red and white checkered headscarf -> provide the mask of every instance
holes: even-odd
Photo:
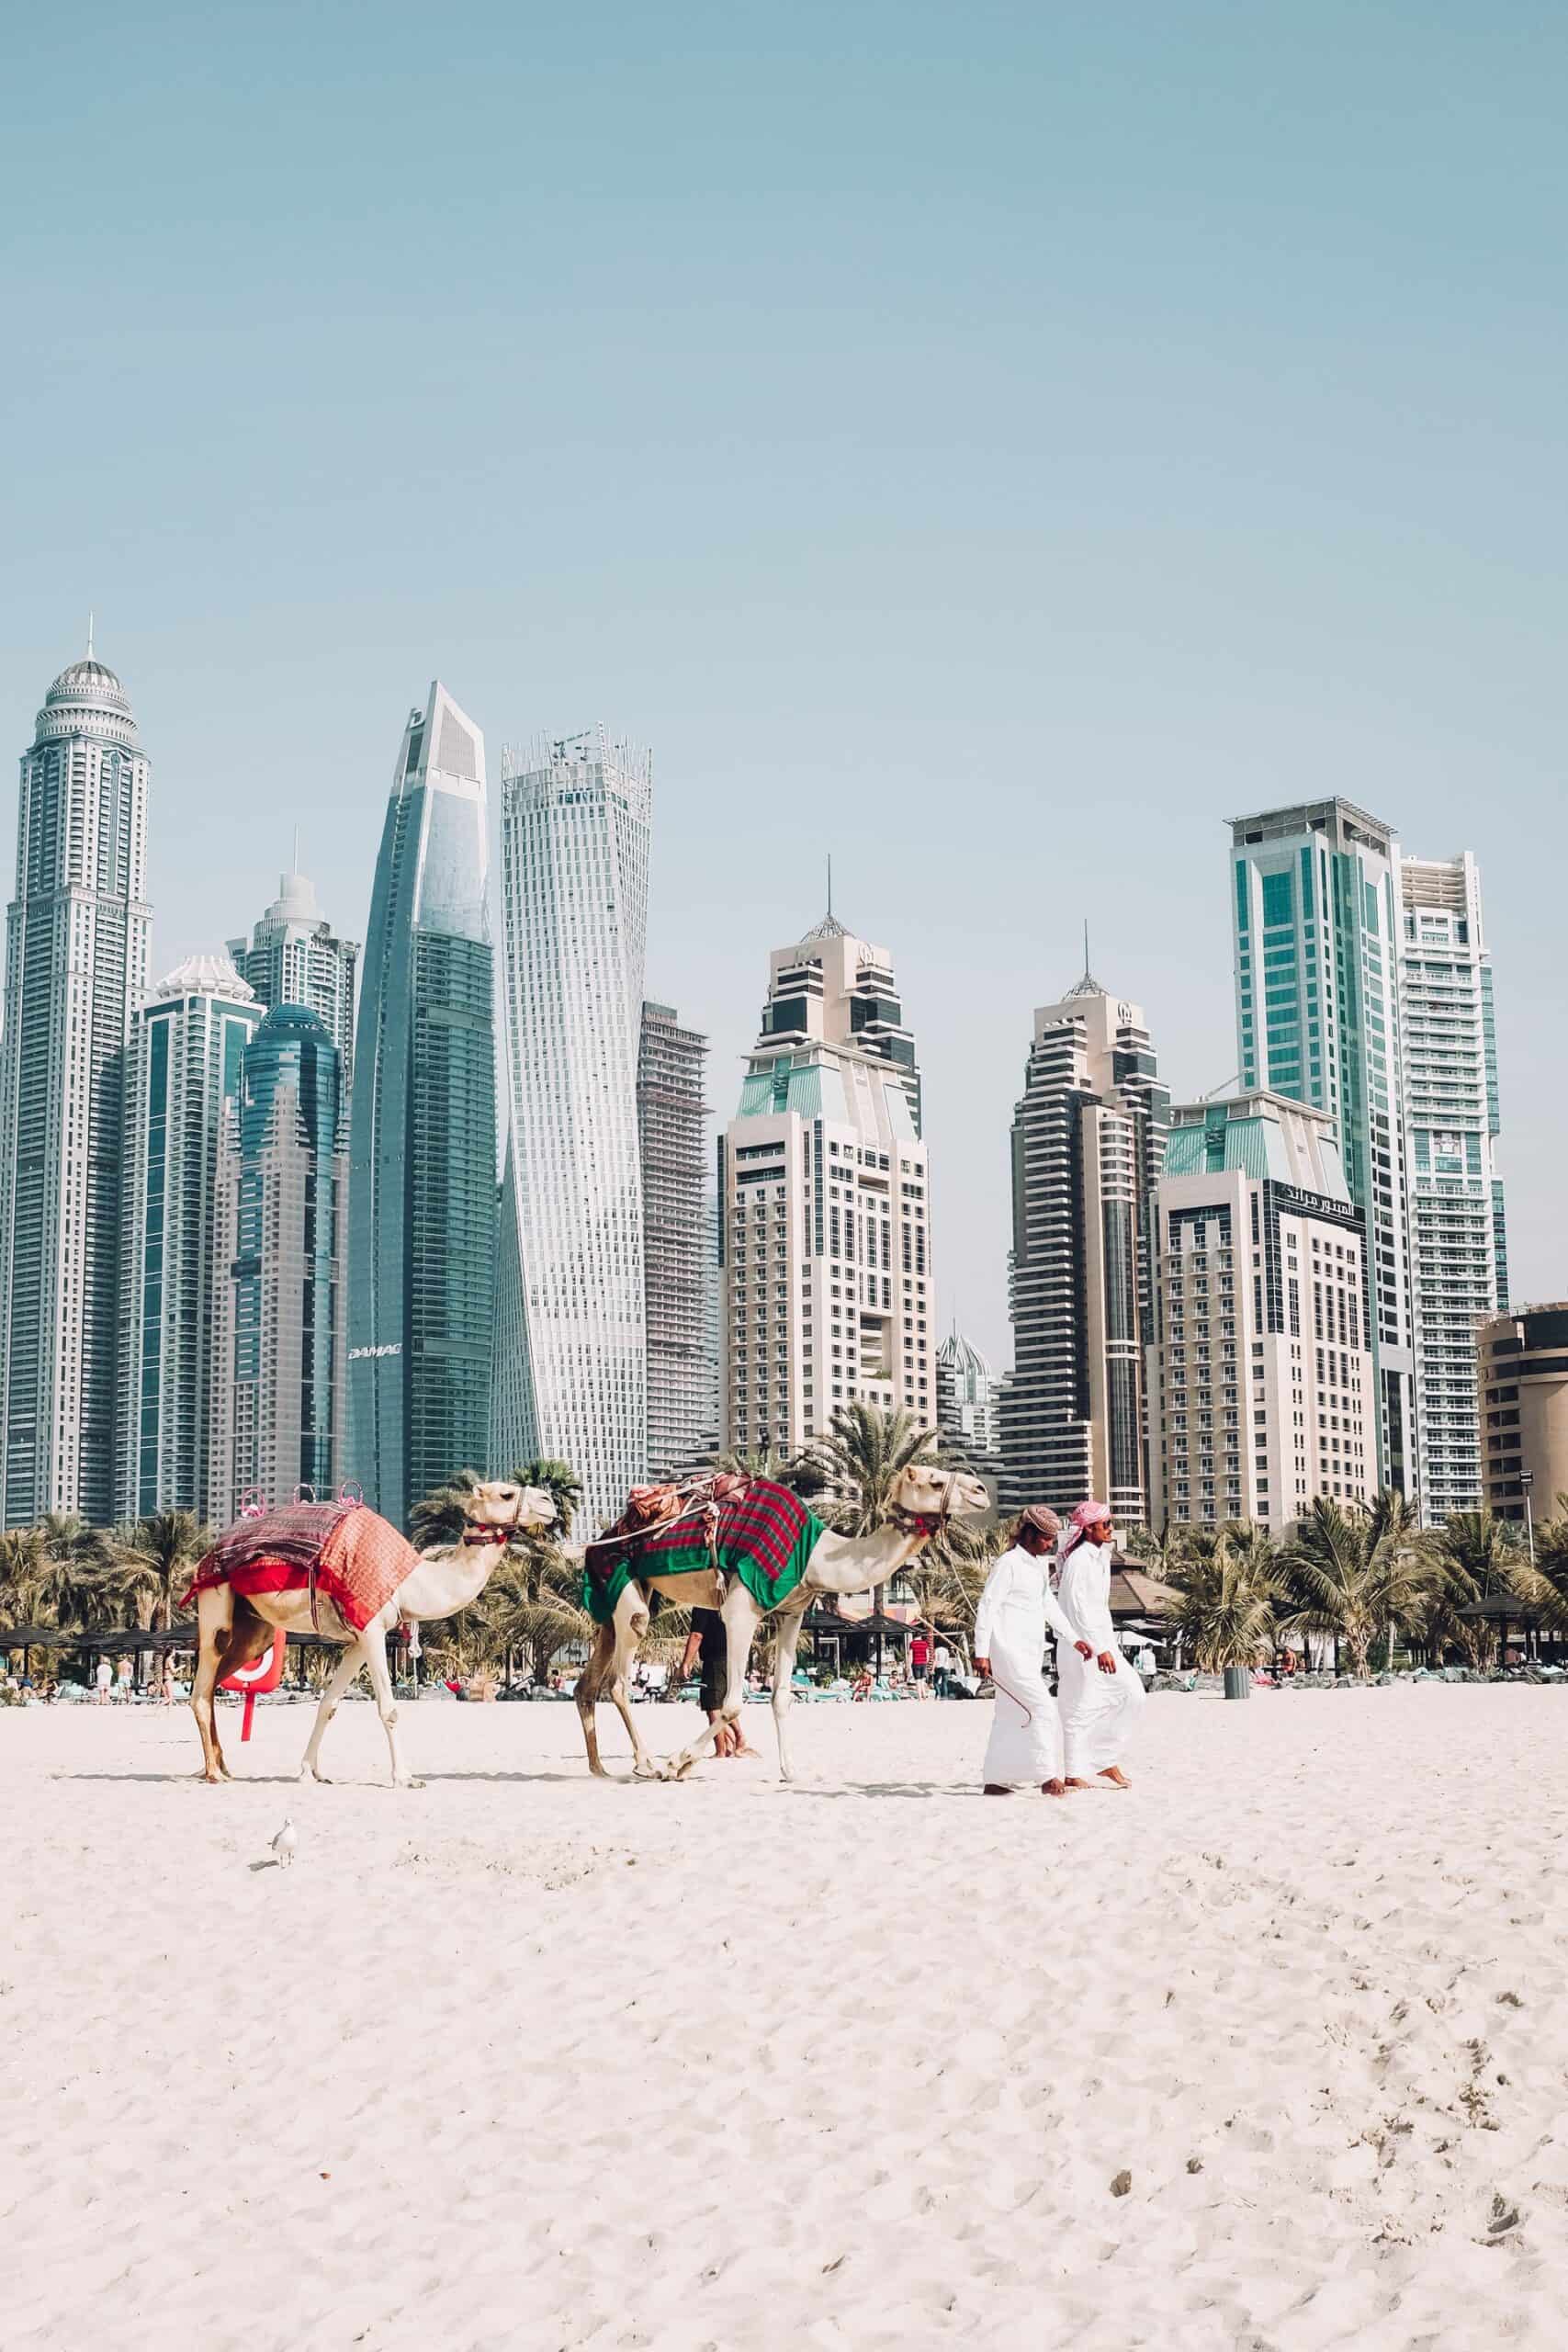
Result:
[[[1068,1532],[1061,1549],[1060,1559],[1063,1564],[1087,1537],[1089,1529],[1096,1524],[1111,1521],[1112,1514],[1109,1507],[1096,1500],[1088,1500],[1078,1505],[1072,1513]]]

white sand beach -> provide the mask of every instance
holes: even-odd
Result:
[[[687,1786],[591,1783],[570,1707],[419,1705],[406,1730],[423,1791],[393,1792],[374,1711],[346,1706],[328,1735],[329,1787],[293,1785],[309,1713],[264,1708],[248,1749],[224,1718],[234,1786],[202,1788],[187,1712],[0,1712],[7,1925],[0,1935],[6,2344],[293,2352],[526,2346],[607,2352],[964,2346],[1272,2352],[1560,2345],[1568,2327],[1568,2007],[1563,2004],[1568,1695],[1547,1688],[1421,1688],[1151,1702],[1131,1795],[983,1800],[974,1783],[989,1709],[914,1705],[799,1711],[796,1787],[777,1785],[766,1711],[747,1710],[760,1762],[710,1764]],[[696,1720],[671,1708],[644,1715],[663,1751]],[[291,1870],[267,1852],[287,1812],[299,1826]]]

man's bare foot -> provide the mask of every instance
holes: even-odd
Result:
[[[1068,1777],[1062,1784],[1065,1791],[1085,1791],[1090,1788],[1091,1783],[1076,1777]]]
[[[1119,1767],[1114,1766],[1108,1768],[1103,1768],[1099,1778],[1122,1790],[1130,1789],[1131,1783]]]
[[[1052,1778],[1042,1784],[1042,1793],[1055,1798],[1064,1797],[1066,1792],[1066,1784],[1061,1778]]]
[[[1009,1794],[1013,1792],[1010,1785],[999,1784],[986,1784],[983,1792],[987,1795]]]

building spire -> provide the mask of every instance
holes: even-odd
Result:
[[[86,640],[86,659],[91,660],[94,656],[94,629],[95,616],[94,612],[90,609],[88,618]]]
[[[822,920],[805,935],[807,941],[848,936],[847,929],[834,914],[832,905],[832,861],[830,851],[827,855],[827,911]]]
[[[1086,917],[1084,923],[1084,968],[1082,978],[1066,992],[1068,998],[1095,995],[1105,995],[1107,992],[1093,976],[1089,966],[1089,924]]]

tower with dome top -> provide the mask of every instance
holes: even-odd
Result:
[[[0,1067],[0,1524],[26,1526],[53,1509],[107,1525],[114,1514],[125,1065],[133,1010],[146,992],[151,911],[146,896],[148,761],[124,685],[89,652],[63,670],[50,687],[20,768],[16,891],[8,911],[4,1041]]]

